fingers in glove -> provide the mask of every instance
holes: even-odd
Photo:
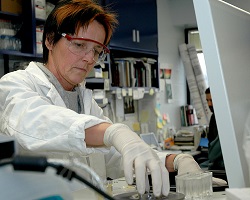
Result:
[[[137,189],[138,193],[143,194],[145,193],[146,185],[146,178],[145,178],[147,174],[146,171],[146,166],[144,162],[140,162],[142,161],[140,159],[136,159],[134,165],[135,165],[134,169],[135,167],[136,184]]]
[[[227,184],[228,183],[224,180],[219,178],[212,177],[212,181],[213,185],[218,186],[226,186]]]
[[[148,178],[149,174],[150,173],[146,173],[145,176],[145,184],[146,184],[145,188],[146,192],[148,192],[149,194],[150,190],[149,177]]]
[[[178,175],[184,174],[188,172],[197,172],[202,171],[198,164],[191,155],[182,153],[177,155],[174,160],[174,168],[178,170]]]
[[[124,170],[124,174],[126,181],[129,185],[132,185],[133,181],[134,167],[133,160],[127,159],[129,158],[125,155],[124,154],[123,160]]]
[[[153,192],[154,196],[159,197],[162,193],[162,183],[163,185],[162,180],[162,171],[160,165],[162,163],[155,161],[157,160],[152,160],[148,162],[148,166],[147,166],[151,173],[152,183],[153,188]]]
[[[161,162],[160,168],[161,166],[162,180],[162,193],[164,196],[168,196],[170,189],[169,173],[163,164]]]
[[[161,195],[168,196],[170,189],[169,174],[167,170],[163,164],[162,163],[158,163],[160,169],[155,171],[151,171],[152,182],[154,195],[157,197]],[[161,185],[161,190],[157,190],[155,189],[160,188],[160,183]]]

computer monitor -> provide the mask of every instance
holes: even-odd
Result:
[[[229,187],[232,188],[240,188],[249,187],[249,174],[247,164],[242,146],[243,142],[244,125],[250,109],[250,15],[249,13],[220,0],[193,0],[198,27],[207,70],[208,77],[218,129]]]
[[[152,147],[156,149],[160,149],[160,146],[154,133],[152,132],[150,133],[146,133],[140,134],[141,139],[146,143]]]

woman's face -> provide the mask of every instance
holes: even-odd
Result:
[[[49,50],[49,57],[47,65],[46,65],[49,70],[54,74],[65,90],[72,90],[76,85],[80,83],[88,76],[89,72],[94,68],[95,62],[93,59],[94,54],[92,49],[97,49],[97,50],[101,49],[100,45],[94,42],[87,42],[87,54],[83,53],[77,54],[72,51],[72,43],[63,36],[54,46],[50,44],[46,40],[46,45]],[[105,32],[104,28],[101,24],[96,21],[92,21],[89,25],[87,29],[80,28],[77,34],[72,36],[74,38],[84,38],[93,40],[103,44],[105,39]],[[78,43],[85,42],[80,40],[71,40]]]

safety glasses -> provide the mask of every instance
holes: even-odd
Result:
[[[84,56],[90,53],[91,51],[93,54],[93,60],[98,64],[103,63],[108,53],[110,53],[110,50],[104,45],[97,41],[91,39],[83,38],[79,38],[73,37],[65,33],[60,34],[70,42],[70,43],[68,47],[69,51],[76,55],[80,56]],[[94,49],[93,47],[94,45]]]

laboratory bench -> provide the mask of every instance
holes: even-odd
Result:
[[[8,165],[6,166],[2,166],[0,172],[1,181],[0,182],[0,186],[1,198],[6,199],[14,200],[19,199],[40,199],[37,197],[45,197],[50,195],[61,194],[63,199],[82,200],[99,200],[103,199],[100,195],[93,190],[77,180],[73,180],[69,181],[55,174],[55,170],[51,168],[48,168],[45,173],[30,172],[16,171],[13,170],[12,166]],[[131,186],[126,184],[125,178],[120,178],[112,181],[112,187],[108,187],[109,189],[109,193],[113,196],[127,193],[136,192],[135,186]],[[225,195],[225,191],[221,191],[219,192],[214,192],[212,199],[221,200],[228,200]],[[170,191],[173,192],[175,191],[174,185],[170,183]]]
[[[134,186],[128,186],[125,180],[125,178],[121,178],[113,181],[113,188],[112,193],[115,199],[115,195],[117,195],[125,193],[136,192],[136,190]],[[105,198],[100,197],[99,194],[98,194],[91,189],[90,188],[86,188],[84,189],[83,189],[73,192],[73,199],[76,200],[101,200]],[[212,200],[227,200],[225,191],[221,191],[219,192],[213,192]]]

